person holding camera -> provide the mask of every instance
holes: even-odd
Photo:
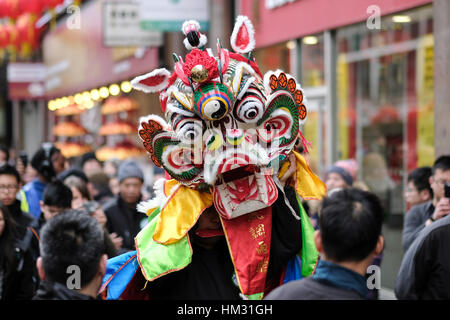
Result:
[[[64,170],[65,159],[60,150],[55,147],[50,143],[44,143],[40,149],[34,154],[31,160],[31,165],[37,172],[37,177],[23,187],[20,192],[21,202],[21,207],[22,211],[29,213],[36,219],[39,219],[41,213],[40,202],[43,197],[43,193],[46,185],[54,179],[56,175]]]
[[[429,214],[424,223],[424,227],[419,232],[408,249],[405,254],[399,271],[395,289],[395,293],[398,299],[441,299],[450,300],[450,250],[447,249],[450,241],[450,154],[437,159],[433,167],[433,175],[430,181],[434,194],[433,200],[429,206],[433,209],[428,209]]]
[[[402,240],[405,253],[416,238],[425,227],[446,216],[450,213],[450,155],[445,155],[436,159],[432,168],[432,175],[430,178],[430,185],[433,191],[433,199],[427,202],[412,207],[405,217],[403,231]],[[446,196],[445,192],[446,188],[448,193]]]

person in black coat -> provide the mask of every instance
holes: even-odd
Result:
[[[107,217],[107,229],[112,235],[122,240],[122,245],[118,252],[120,254],[128,251],[135,250],[134,243],[134,239],[139,232],[145,225],[147,221],[147,216],[143,213],[137,211],[136,206],[141,200],[142,196],[141,191],[144,180],[144,176],[142,171],[137,164],[137,163],[131,160],[127,160],[121,164],[118,170],[118,174],[120,193],[109,205],[105,205],[104,210]]]
[[[17,238],[16,227],[14,222],[6,206],[0,202],[0,298],[3,300],[27,300],[31,299],[35,291],[36,284],[33,279],[34,271],[34,262],[30,251],[22,248],[20,239]]]

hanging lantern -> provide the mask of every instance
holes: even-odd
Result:
[[[44,0],[44,1],[49,9],[54,9],[59,5],[64,3],[64,0]]]
[[[5,50],[9,43],[9,34],[7,29],[5,25],[0,24],[0,48]]]
[[[6,1],[4,0],[0,0],[0,19],[4,17],[6,17],[6,7],[5,5]]]
[[[5,16],[11,18],[9,19],[15,20],[20,14],[20,8],[19,4],[20,4],[19,0],[4,0],[4,10]]]
[[[41,15],[44,10],[46,3],[45,5],[45,0],[20,0],[20,8],[22,13],[29,13],[35,15],[37,18]]]
[[[16,25],[18,30],[19,38],[20,49],[20,53],[22,57],[26,58],[31,55],[32,51],[38,47],[39,31],[35,26],[37,18],[35,14],[28,13],[20,16],[17,20]]]

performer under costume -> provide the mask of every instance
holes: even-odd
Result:
[[[313,229],[306,213],[301,204],[301,199],[320,199],[326,192],[325,186],[311,170],[302,156],[292,150],[298,138],[306,146],[306,142],[300,131],[300,125],[306,118],[305,100],[302,89],[294,78],[281,70],[269,71],[263,77],[251,52],[254,48],[254,29],[248,17],[238,16],[231,38],[233,52],[223,48],[218,40],[216,57],[210,48],[206,48],[207,40],[196,21],[185,21],[182,30],[186,37],[184,44],[189,51],[184,60],[174,53],[175,65],[172,73],[163,68],[135,78],[132,82],[133,87],[148,93],[159,92],[160,102],[167,122],[158,116],[150,115],[140,119],[139,135],[153,162],[167,172],[171,179],[161,179],[155,183],[156,198],[138,205],[138,209],[148,215],[148,223],[135,238],[136,250],[109,260],[106,273],[100,293],[108,299],[260,299],[276,286],[312,274],[319,256],[313,241]]]

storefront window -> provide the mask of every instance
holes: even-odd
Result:
[[[290,55],[288,42],[284,42],[271,46],[254,50],[254,55],[260,69],[263,74],[268,71],[280,69],[285,71],[289,73],[290,69]]]
[[[301,84],[305,92],[307,99],[307,104],[308,116],[307,120],[301,129],[304,136],[312,144],[308,156],[309,163],[313,171],[322,176],[325,170],[326,148],[326,131],[325,102],[324,55],[324,45],[323,34],[318,35],[312,35],[306,36],[301,39]]]
[[[301,45],[301,70],[302,72],[301,83],[303,87],[314,87],[323,86],[325,82],[324,75],[324,46],[323,35],[310,35],[302,38]]]
[[[340,29],[337,33],[338,56],[337,61],[338,133],[338,145],[340,159],[353,158],[359,160],[359,178],[375,193],[381,198],[385,206],[387,218],[401,216],[406,210],[403,200],[403,190],[406,177],[411,170],[419,166],[432,165],[434,157],[433,137],[433,65],[432,6],[424,7],[381,18],[381,30],[369,30],[365,23]]]

